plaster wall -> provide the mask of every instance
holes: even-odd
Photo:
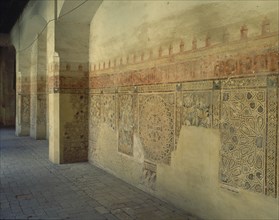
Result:
[[[185,50],[192,50],[192,39],[196,39],[198,48],[205,46],[205,40],[208,35],[212,44],[223,42],[223,33],[231,41],[240,39],[240,27],[245,24],[248,28],[248,33],[249,37],[258,35],[262,20],[266,16],[271,20],[270,25],[271,30],[278,30],[278,2],[274,1],[265,2],[259,1],[239,1],[237,5],[227,1],[216,2],[212,1],[207,2],[201,1],[108,1],[104,1],[91,22],[90,46],[89,55],[91,64],[101,64],[102,69],[105,61],[107,66],[110,59],[112,66],[115,58],[118,66],[120,62],[120,58],[123,58],[123,63],[126,63],[126,57],[130,56],[129,62],[133,62],[134,54],[139,62],[143,52],[146,60],[150,55],[150,51],[153,50],[153,56],[157,58],[159,48],[162,47],[162,54],[168,54],[169,45],[173,45],[173,52],[178,52],[181,40],[183,40]]]
[[[242,189],[230,188],[223,185],[218,181],[219,173],[219,154],[221,147],[221,133],[216,129],[211,129],[184,126],[182,129],[176,152],[175,150],[172,155],[173,162],[171,166],[159,165],[157,173],[158,179],[158,190],[164,199],[174,201],[176,205],[186,209],[192,213],[196,213],[205,219],[274,219],[278,218],[278,200],[264,195],[255,193]]]
[[[269,78],[257,76],[255,81],[251,78],[237,78],[229,82],[236,87],[226,87],[226,79],[222,80],[220,89],[214,88],[214,81],[182,82],[182,91],[176,91],[177,84],[172,84],[140,86],[134,92],[134,86],[118,87],[118,92],[111,88],[107,88],[92,90],[89,99],[89,146],[88,157],[90,162],[127,181],[142,189],[174,204],[202,218],[227,219],[235,218],[250,219],[262,218],[267,219],[278,219],[278,199],[276,182],[279,174],[276,170],[276,156],[265,158],[272,152],[276,151],[278,144],[272,144],[276,137],[276,128],[273,123],[276,110],[271,110],[273,105],[278,106],[278,87],[264,87]],[[251,112],[245,116],[246,106],[252,105],[260,94],[264,94],[262,106],[266,115],[261,119],[269,121],[266,125],[258,124],[260,119],[256,112]],[[267,140],[263,151],[258,141],[262,136]],[[250,93],[255,95],[251,101],[246,101]],[[266,131],[273,133],[273,137],[264,135]],[[274,99],[270,102],[264,103],[274,95]],[[237,96],[245,98],[245,100],[232,98]],[[129,103],[129,96],[136,101]],[[227,102],[227,97],[231,97],[231,101]],[[272,186],[268,185],[272,177]],[[261,86],[255,87],[258,83],[261,82]],[[274,79],[278,82],[278,75]],[[244,121],[242,117],[248,117]],[[240,123],[243,128],[239,128]]]
[[[55,44],[56,46],[56,50],[59,54],[61,62],[68,62],[69,64],[72,62],[79,62],[81,63],[88,62],[88,56],[89,34],[89,24],[78,23],[58,21],[56,24],[56,28],[55,32],[56,38]],[[73,26],[76,28],[72,29],[72,27]]]
[[[90,26],[89,73],[89,136],[88,157],[90,162],[142,189],[172,203],[205,219],[278,219],[278,125],[278,52],[278,9],[278,2],[239,2],[239,5],[226,1],[218,2],[161,1],[157,2],[104,1],[92,21]]]
[[[31,47],[34,40],[40,32],[46,28],[47,23],[52,24],[54,23],[54,0],[46,1],[40,1],[33,0],[29,1],[22,14],[12,29],[10,34],[11,40],[16,49],[18,53],[26,50]]]

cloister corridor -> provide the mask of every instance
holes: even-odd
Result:
[[[86,162],[73,164],[55,165],[48,160],[48,144],[46,140],[35,140],[29,137],[16,137],[14,129],[0,129],[0,138],[1,142],[0,151],[0,185],[1,189],[0,194],[0,219],[64,219],[97,220],[117,220],[144,219],[157,220],[161,219],[178,220],[196,220],[194,216],[152,196],[132,186],[96,167]]]
[[[279,5],[279,0],[221,0],[0,0],[0,92],[1,198],[0,209],[1,219],[82,219],[189,220],[279,220]]]

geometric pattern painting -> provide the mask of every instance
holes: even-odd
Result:
[[[264,193],[265,181],[265,160],[266,138],[266,114],[267,110],[266,101],[266,89],[238,89],[234,90],[222,91],[221,96],[221,144],[220,177],[220,181],[225,184],[235,187],[238,187],[255,192]]]
[[[99,125],[101,117],[101,96],[99,95],[92,95],[92,94],[88,97],[90,97],[89,102],[90,107],[89,116],[89,127],[97,127]]]
[[[176,145],[179,138],[180,132],[182,126],[192,126],[210,128],[212,127],[213,114],[212,95],[212,90],[206,90],[202,91],[188,91],[178,92],[176,95],[176,126],[175,135],[176,137],[175,139]]]
[[[279,177],[279,171],[277,170],[277,166],[278,162],[277,160],[279,152],[278,139],[278,125],[279,119],[278,121],[279,114],[278,105],[279,101],[278,92],[278,87],[274,86],[274,88],[268,88],[267,93],[267,108],[268,106],[267,113],[267,135],[266,158],[266,187],[265,185],[267,195],[274,197],[277,195],[279,186],[277,181]],[[275,85],[278,85],[278,82],[274,84]],[[275,79],[273,82],[277,81]]]
[[[90,154],[88,155],[92,155],[92,154],[96,149],[97,142],[99,133],[99,127],[101,120],[101,95],[91,94],[89,96],[89,120],[88,118],[89,124],[89,133],[88,138],[90,142],[89,148]]]
[[[111,129],[115,130],[116,128],[116,104],[115,95],[113,94],[103,94],[101,100],[101,118],[102,122],[106,123]]]
[[[183,103],[182,118],[182,125],[193,126],[209,128],[211,127],[212,115],[212,107],[211,94],[210,90],[205,92],[183,92],[183,98],[182,105]]]
[[[21,110],[22,120],[22,124],[27,125],[29,125],[30,121],[30,95],[21,95],[21,100],[20,98],[21,104]]]
[[[105,124],[117,133],[118,152],[128,155],[132,157],[137,152],[134,148],[134,135],[139,137],[144,157],[142,183],[152,189],[155,188],[157,176],[157,164],[171,164],[171,154],[175,147],[175,143],[179,138],[181,126],[190,126],[219,129],[221,137],[221,142],[219,168],[219,182],[229,187],[242,189],[271,196],[277,197],[278,186],[277,179],[278,173],[277,169],[278,123],[278,76],[272,76],[259,78],[239,78],[221,81],[219,87],[206,86],[205,88],[199,86],[189,87],[182,87],[182,91],[174,87],[165,85],[151,86],[143,86],[135,92],[132,88],[123,88],[130,92],[110,93],[100,93],[91,95],[90,100],[89,124],[90,132],[90,148],[96,148],[100,124]]]
[[[133,95],[129,94],[122,94],[118,96],[119,110],[119,123],[118,136],[119,134],[118,141],[118,151],[124,153],[128,155],[133,155],[133,144],[134,124],[134,110],[133,103],[134,103],[133,99]]]
[[[174,148],[174,107],[175,101],[173,93],[163,93],[161,94],[155,94],[139,95],[139,134],[144,151],[145,155],[145,159],[149,160],[152,162],[159,162],[169,164],[171,157],[171,153]]]

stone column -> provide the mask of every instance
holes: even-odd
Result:
[[[16,85],[17,83],[16,92],[16,135],[21,136],[25,136],[29,135],[30,127],[30,50],[26,50],[21,52],[17,50],[16,59]]]
[[[51,162],[56,163],[58,164],[62,162],[61,157],[61,143],[60,139],[61,134],[60,129],[60,105],[59,82],[59,57],[57,53],[56,52],[48,64],[48,93],[49,91],[48,98],[48,104],[49,132],[49,158]]]
[[[39,35],[41,36],[37,36],[37,39],[33,45],[31,55],[31,86],[30,105],[31,103],[30,116],[30,136],[36,139],[46,139],[46,51],[45,44],[46,44],[44,35]]]
[[[49,158],[54,163],[72,163],[76,162],[87,161],[88,139],[88,122],[87,118],[88,110],[88,55],[89,30],[87,25],[79,24],[75,24],[75,30],[72,29],[72,22],[67,22],[57,21],[48,25],[47,34],[47,50],[48,68],[47,72],[48,80],[49,126]]]
[[[56,22],[52,22],[48,24],[46,31],[46,49],[47,71],[47,104],[47,124],[48,130],[47,134],[49,142],[49,160],[54,163],[58,164],[61,163],[61,152],[60,147],[61,149],[60,138],[60,111],[59,92],[58,94],[59,88],[59,71],[60,59],[58,53],[55,52],[55,28]],[[50,18],[55,18],[54,11],[55,10],[51,10],[51,6],[49,13]],[[54,2],[52,2],[54,9],[55,7]]]
[[[86,72],[87,74],[88,68],[83,70],[82,66],[75,65],[74,71],[68,65],[67,69],[65,63],[61,63],[60,58],[56,52],[51,63],[50,63],[48,67],[49,103],[49,158],[54,163],[69,163],[87,161],[88,138],[88,122],[87,118],[88,98],[87,89],[83,87],[89,80],[85,77],[80,77]]]

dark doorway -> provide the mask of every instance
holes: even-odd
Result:
[[[0,123],[1,127],[3,126],[7,127],[10,126],[14,127],[15,125],[16,109],[16,80],[15,49],[12,45],[7,47],[0,47]]]

